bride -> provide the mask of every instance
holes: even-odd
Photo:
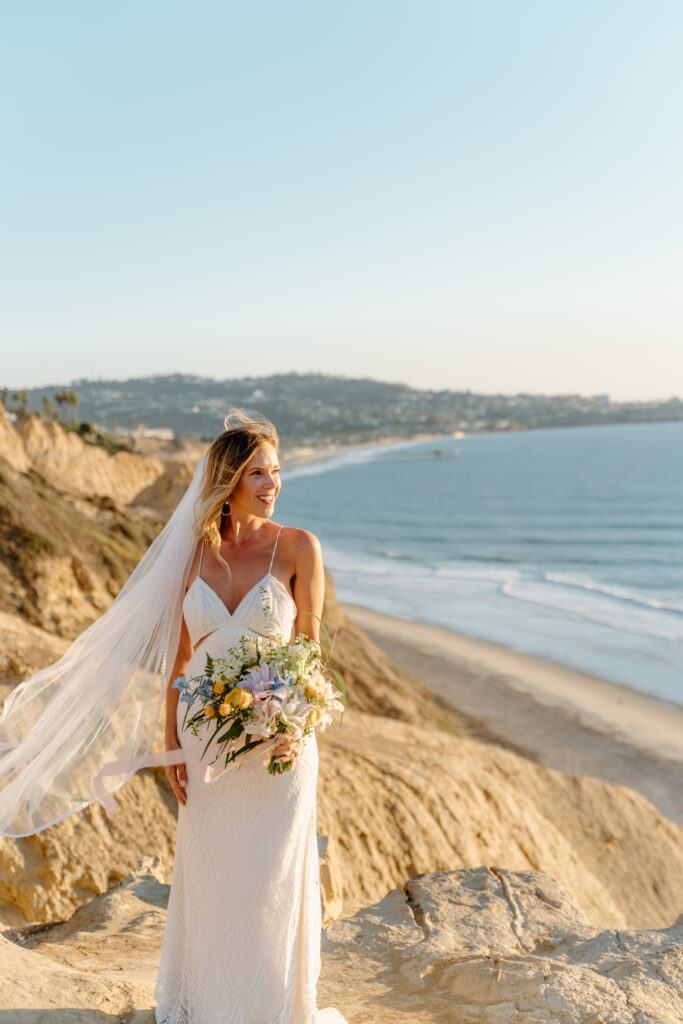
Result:
[[[31,835],[92,802],[94,792],[112,815],[116,807],[112,794],[140,767],[162,763],[179,804],[174,867],[155,992],[157,1024],[346,1024],[337,1009],[317,1009],[316,990],[320,967],[321,913],[316,832],[317,745],[314,732],[296,746],[290,737],[281,736],[268,753],[293,762],[292,770],[274,775],[253,763],[210,779],[201,755],[207,740],[184,729],[174,678],[201,674],[207,654],[220,658],[243,634],[289,639],[302,632],[316,641],[325,592],[320,542],[307,530],[278,526],[271,519],[280,488],[279,441],[272,423],[235,412],[239,425],[228,426],[213,442],[171,520],[138,565],[108,612],[75,641],[60,661],[23,682],[6,701],[0,725],[0,835]],[[164,695],[166,752],[149,753]],[[112,791],[104,789],[103,776],[114,776]]]

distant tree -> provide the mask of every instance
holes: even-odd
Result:
[[[81,400],[80,395],[74,391],[70,391],[70,404],[73,410],[73,418],[75,421],[78,417],[78,408],[80,404]]]
[[[43,401],[44,415],[47,420],[54,420],[56,415],[54,406],[52,402],[48,396],[44,396]]]
[[[68,391],[65,389],[59,389],[55,394],[55,400],[58,404],[61,413],[62,406],[68,404]]]
[[[30,395],[26,389],[12,393],[12,401],[15,407],[13,411],[19,420],[23,420],[27,418],[29,414],[29,410],[28,408]]]
[[[0,400],[5,407],[7,406],[7,402],[9,394],[9,388],[2,388],[0,391]]]
[[[73,390],[63,388],[55,393],[55,399],[60,407],[65,406],[71,410],[70,419],[75,423],[77,416],[77,410],[81,400],[80,396]]]

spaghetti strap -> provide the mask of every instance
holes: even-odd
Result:
[[[200,551],[200,558],[197,572],[197,576],[199,576],[201,572],[201,568],[204,548],[204,547],[205,542],[203,538]]]
[[[271,574],[273,564],[276,550],[278,541],[283,528],[284,528],[282,525],[279,530],[274,544],[269,568],[268,573]]]

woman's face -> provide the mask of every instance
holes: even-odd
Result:
[[[256,516],[269,519],[272,515],[275,501],[281,488],[278,454],[271,444],[265,443],[254,454],[245,467],[236,486],[229,497],[231,511],[242,516]]]

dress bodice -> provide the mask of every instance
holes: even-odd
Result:
[[[208,639],[220,632],[220,643],[223,648],[231,646],[245,632],[267,637],[283,637],[289,641],[297,612],[294,600],[280,580],[269,572],[248,591],[232,614],[217,593],[201,576],[197,576],[186,593],[183,603],[183,611],[193,647],[197,646],[202,638]]]
[[[197,574],[184,596],[183,613],[194,651],[187,670],[187,676],[194,676],[202,671],[207,653],[215,659],[224,656],[228,649],[236,645],[244,634],[289,641],[297,614],[295,601],[285,586],[272,572],[277,544],[283,527],[280,527],[273,548],[268,572],[255,583],[231,613],[220,596],[201,576],[203,544]]]

